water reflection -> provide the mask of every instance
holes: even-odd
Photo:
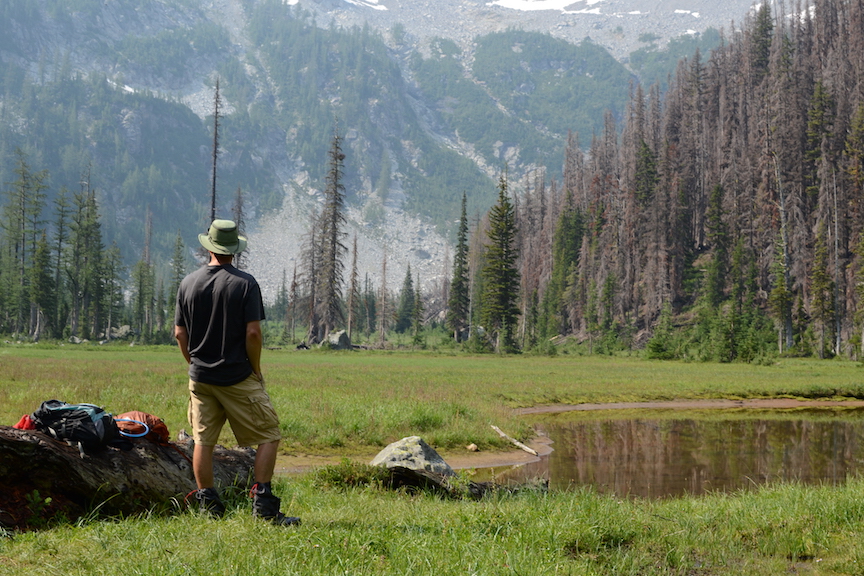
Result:
[[[659,497],[699,494],[709,491],[732,491],[762,484],[769,481],[793,481],[836,484],[844,482],[848,475],[858,474],[864,465],[864,412],[844,412],[843,420],[799,412],[778,418],[777,414],[723,419],[641,417],[575,421],[548,420],[537,426],[553,440],[554,453],[540,462],[509,473],[504,478],[518,481],[537,476],[548,478],[552,489],[564,490],[574,485],[591,485],[600,491],[624,496]]]

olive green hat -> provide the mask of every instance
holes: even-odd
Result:
[[[238,235],[237,226],[232,220],[220,220],[218,219],[213,221],[207,234],[199,234],[198,239],[202,246],[209,251],[221,255],[229,255],[236,254],[244,250],[247,244],[247,238]]]

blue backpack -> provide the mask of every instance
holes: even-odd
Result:
[[[42,403],[40,407],[30,416],[38,430],[50,435],[59,440],[66,441],[70,444],[77,446],[82,455],[88,452],[94,452],[111,445],[115,445],[123,440],[119,433],[117,426],[111,414],[107,412],[101,407],[90,404],[70,404],[57,400],[49,400]]]

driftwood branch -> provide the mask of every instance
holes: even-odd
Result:
[[[538,453],[534,450],[516,439],[511,437],[502,431],[498,426],[492,425],[491,428],[499,434],[503,438],[509,441],[524,451],[535,456],[538,456]]]
[[[110,448],[82,457],[77,449],[40,432],[26,431],[0,425],[0,527],[25,529],[53,517],[78,518],[95,510],[108,514],[135,514],[168,503],[174,498],[181,503],[185,495],[196,488],[191,466],[192,440],[163,446],[146,440],[135,441],[131,450],[126,451]],[[247,487],[254,461],[254,451],[241,449],[229,450],[218,446],[214,453],[214,471],[218,487],[236,486]]]

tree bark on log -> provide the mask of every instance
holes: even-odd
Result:
[[[168,504],[173,498],[181,503],[186,494],[196,489],[191,463],[193,444],[191,440],[164,446],[145,440],[132,440],[132,449],[127,451],[109,448],[82,457],[77,448],[37,431],[24,431],[0,425],[0,527],[12,529],[28,529],[56,516],[74,520],[94,511],[109,515],[137,513]],[[248,488],[254,463],[254,449],[226,449],[218,445],[214,453],[214,471],[217,487],[233,486]]]

